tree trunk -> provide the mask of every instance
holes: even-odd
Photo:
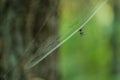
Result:
[[[44,60],[38,65],[27,72],[24,69],[24,65],[26,61],[30,57],[25,57],[23,56],[27,54],[34,55],[37,50],[42,43],[42,41],[46,39],[51,36],[57,36],[57,26],[58,16],[57,12],[58,4],[58,0],[0,0],[0,80],[60,80],[58,79],[57,62],[58,64],[57,56],[58,58],[57,54],[52,55],[48,57],[48,58]],[[53,52],[56,53],[57,53],[57,51]]]

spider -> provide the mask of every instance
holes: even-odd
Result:
[[[82,29],[79,30],[80,34],[81,35],[85,34],[84,33]]]

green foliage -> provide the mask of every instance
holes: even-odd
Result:
[[[61,54],[61,68],[62,80],[114,80],[111,75],[112,61],[112,48],[110,42],[112,31],[112,25],[111,27],[113,20],[114,14],[111,6],[107,4],[104,8],[102,8],[90,22],[85,26],[84,25],[83,32],[84,30],[84,35],[80,35],[79,32],[76,34],[63,45],[60,50]],[[73,13],[71,13],[71,14],[65,10],[66,12],[60,17],[62,17],[61,22],[61,27],[64,28],[64,23],[67,23],[69,26],[70,18],[67,19],[69,20],[66,20],[66,14],[68,18],[69,17],[70,16],[75,14]],[[73,17],[77,17],[79,15],[77,15]],[[79,7],[79,5],[76,6]],[[74,18],[73,21],[74,23]],[[64,12],[64,9],[63,10]],[[61,30],[62,32],[62,29]]]

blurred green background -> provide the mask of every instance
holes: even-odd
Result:
[[[103,7],[98,11],[96,15],[86,24],[83,29],[84,35],[80,35],[79,31],[78,33],[77,33],[65,43],[61,46],[60,50],[61,64],[60,64],[61,69],[60,71],[62,75],[62,80],[120,80],[119,75],[120,77],[120,56],[120,35],[119,37],[120,29],[119,24],[120,17],[119,12],[120,14],[120,9],[119,5],[120,5],[119,1],[115,0],[117,1],[110,1]],[[60,17],[60,28],[64,28],[65,25],[68,25],[68,27],[73,20],[74,22],[74,18],[77,18],[79,13],[81,13],[82,12],[78,11],[79,7],[83,7],[83,9],[87,9],[86,8],[85,6],[80,6],[79,0],[63,0],[61,1],[62,5]],[[88,12],[89,13],[84,13],[84,15],[88,15],[90,13]],[[62,29],[59,30],[62,32]],[[96,1],[94,0],[91,2]],[[90,10],[89,7],[88,10]]]

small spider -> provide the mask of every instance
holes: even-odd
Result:
[[[82,29],[79,30],[80,34],[81,35],[85,34],[84,33]]]

